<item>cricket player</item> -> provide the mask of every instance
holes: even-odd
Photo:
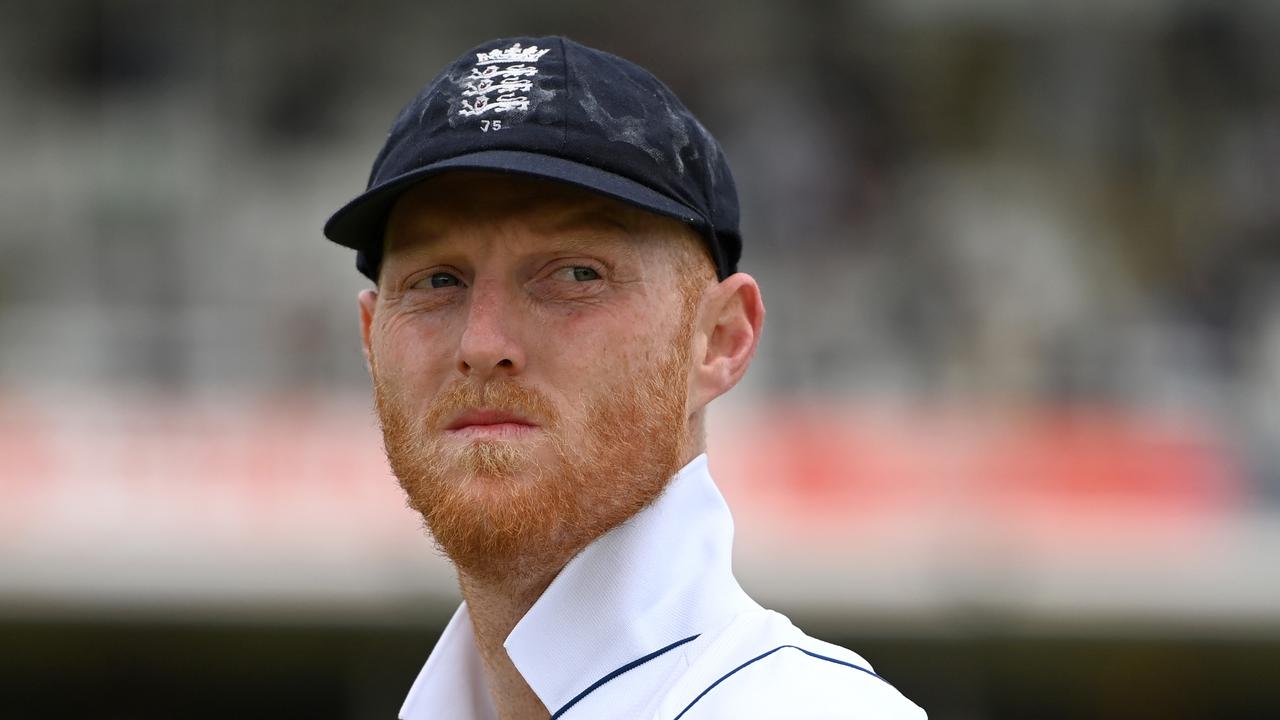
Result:
[[[720,146],[668,88],[646,71],[622,59],[560,37],[496,39],[469,50],[442,71],[401,111],[374,162],[367,190],[335,213],[324,228],[329,239],[356,250],[356,267],[376,284],[358,297],[361,332],[390,465],[416,511],[454,565],[464,598],[402,704],[403,720],[526,718],[692,720],[762,718],[922,719],[926,716],[855,652],[810,637],[745,594],[732,573],[732,516],[708,471],[704,430],[707,406],[741,380],[757,347],[765,314],[758,283],[736,269],[742,250],[735,185]]]

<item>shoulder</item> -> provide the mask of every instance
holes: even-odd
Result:
[[[880,720],[925,720],[925,713],[867,666],[855,665],[797,644],[768,649],[745,663],[726,670],[717,683],[709,685],[689,708],[683,720],[706,720],[712,718],[756,718]]]
[[[782,616],[765,610],[739,619],[711,640],[687,672],[663,717],[686,720],[786,718],[790,719],[925,720],[925,713],[873,670],[867,661],[850,650],[806,636]]]

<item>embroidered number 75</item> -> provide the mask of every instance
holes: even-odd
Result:
[[[503,126],[501,120],[483,120],[480,122],[481,130],[485,132],[501,130]]]

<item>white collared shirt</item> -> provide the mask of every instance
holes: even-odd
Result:
[[[924,720],[925,713],[877,675],[864,659],[849,650],[808,637],[783,616],[758,606],[739,586],[730,568],[733,528],[730,512],[709,474],[705,453],[684,466],[655,503],[596,540],[567,564],[503,643],[516,668],[554,717],[568,720],[623,719],[627,720],[792,719]],[[399,713],[402,720],[497,720],[465,603],[455,613],[413,685]]]

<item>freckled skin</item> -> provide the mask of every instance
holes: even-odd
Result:
[[[567,435],[583,432],[580,398],[645,364],[673,337],[680,299],[676,274],[658,224],[665,221],[603,197],[551,183],[533,183],[522,178],[460,173],[438,177],[412,190],[397,205],[388,222],[387,246],[369,340],[386,380],[417,398],[424,406],[445,386],[463,376],[518,376],[523,383],[548,395],[561,411]],[[599,279],[575,280],[574,268],[590,268]]]

